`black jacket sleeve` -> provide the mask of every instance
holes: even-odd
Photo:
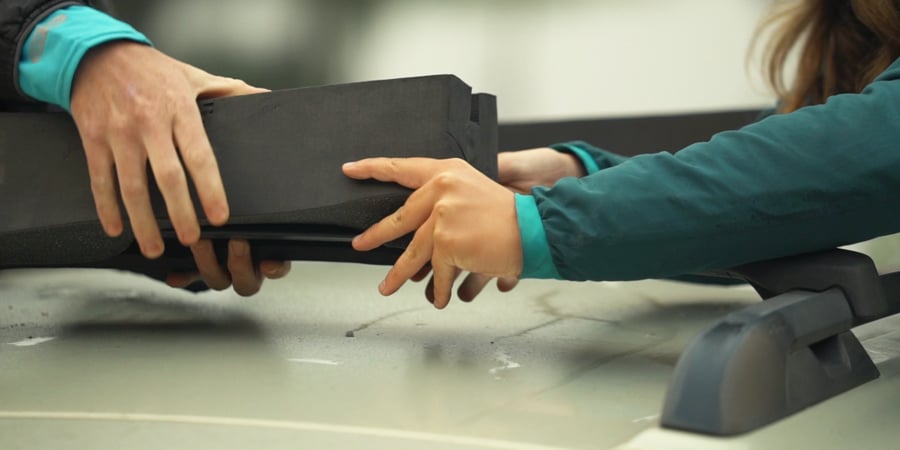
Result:
[[[0,102],[7,101],[22,101],[28,99],[18,90],[17,73],[17,65],[25,39],[37,23],[53,11],[61,7],[71,5],[83,5],[94,6],[94,2],[90,0],[0,0]]]

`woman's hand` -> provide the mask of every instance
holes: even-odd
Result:
[[[561,179],[567,177],[581,177],[586,175],[582,163],[572,154],[555,150],[551,148],[539,148],[535,149],[507,152],[503,152],[498,155],[499,182],[516,193],[529,194],[532,188],[539,186],[551,187]]]
[[[374,179],[387,182],[394,182],[415,190],[402,207],[365,231],[353,240],[353,247],[361,252],[370,250],[415,231],[413,239],[379,286],[379,291],[384,295],[392,295],[408,280],[420,273],[429,262],[433,271],[433,304],[439,309],[446,307],[450,300],[453,283],[462,271],[477,273],[484,276],[517,279],[522,269],[522,252],[513,192],[495,182],[460,159],[439,160],[422,158],[373,158],[345,164],[343,170],[347,176],[357,179]]]
[[[515,193],[529,194],[534,186],[543,186],[550,187],[562,178],[569,177],[581,177],[587,175],[582,164],[573,154],[558,151],[551,148],[539,148],[526,150],[503,152],[498,155],[499,180],[506,187]],[[477,273],[469,273],[459,288],[457,294],[461,301],[470,302],[476,298],[493,277]],[[518,278],[497,278],[497,287],[500,292],[508,292],[515,288],[518,283]],[[426,288],[426,297],[433,302],[433,281]],[[420,281],[426,277],[429,269],[425,268],[421,273],[414,277],[412,281]]]
[[[227,268],[223,268],[218,261],[211,241],[203,239],[190,247],[197,264],[198,272],[190,273],[174,273],[169,275],[166,281],[170,286],[182,288],[202,279],[211,289],[223,290],[233,285],[236,293],[243,296],[249,296],[258,292],[265,279],[277,279],[285,276],[289,273],[291,266],[290,261],[261,261],[257,267],[253,265],[250,247],[247,241],[234,239],[229,242]]]
[[[550,147],[500,153],[498,157],[499,181],[511,191],[528,195],[535,186],[551,186],[564,177],[580,177],[586,174],[581,162],[572,154],[557,151]],[[470,302],[476,298],[494,277],[477,273],[469,273],[458,289],[457,295],[463,302]],[[497,287],[500,292],[509,292],[519,283],[517,278],[502,277],[497,279]],[[427,266],[410,279],[417,282],[426,278],[430,271],[430,266]],[[425,293],[430,302],[434,302],[434,283],[433,278],[426,287]]]
[[[118,187],[136,239],[145,257],[154,258],[163,254],[164,244],[150,203],[147,174],[148,162],[165,201],[169,217],[182,245],[196,244],[200,236],[200,227],[188,189],[187,172],[195,187],[207,219],[212,225],[223,225],[229,217],[229,207],[215,156],[204,129],[196,100],[200,97],[214,97],[265,92],[238,80],[215,76],[169,57],[151,47],[133,42],[115,41],[92,49],[81,62],[73,83],[71,110],[84,146],[97,213],[106,233],[117,237],[123,230],[117,192]]]

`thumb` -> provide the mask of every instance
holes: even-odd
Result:
[[[198,99],[203,99],[232,96],[253,94],[269,92],[268,89],[261,88],[250,85],[243,81],[238,79],[215,76],[210,75],[210,78],[203,83],[198,90],[197,95]]]

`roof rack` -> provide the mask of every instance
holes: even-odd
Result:
[[[828,251],[749,264],[732,269],[714,272],[709,275],[745,280],[750,283],[765,301],[731,313],[719,320],[694,339],[680,357],[670,382],[661,418],[661,426],[711,435],[728,436],[752,431],[877,378],[879,373],[873,362],[851,330],[855,326],[900,312],[900,272],[880,276],[870,258],[860,253],[837,249]]]

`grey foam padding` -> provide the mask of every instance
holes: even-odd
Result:
[[[271,244],[254,246],[254,256],[260,259],[270,257],[388,263],[402,243],[384,251],[367,254],[349,251],[349,238],[399,207],[411,191],[393,184],[352,180],[341,174],[343,162],[378,156],[403,157],[462,158],[491,177],[496,177],[497,132],[496,101],[492,95],[471,93],[471,88],[452,74],[277,91],[263,94],[200,101],[203,122],[218,159],[232,214],[227,228],[204,227],[204,233],[222,239],[253,236]],[[112,240],[103,236],[95,212],[84,154],[76,129],[67,114],[39,113],[1,113],[0,120],[0,267],[109,266],[136,251],[131,235]],[[164,203],[151,179],[151,199],[169,248],[176,254],[180,250],[166,218]],[[165,258],[134,270],[149,272],[177,264]],[[342,238],[322,245],[316,237],[322,229]],[[270,243],[290,240],[289,253]]]

